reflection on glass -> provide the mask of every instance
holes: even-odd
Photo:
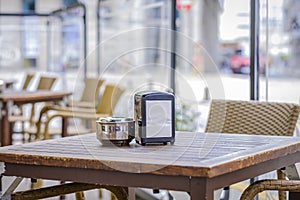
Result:
[[[268,54],[268,80],[264,77],[261,78],[261,99],[264,100],[274,101],[293,102],[299,103],[300,93],[299,87],[294,87],[299,83],[300,71],[299,64],[300,52],[299,48],[300,40],[300,29],[299,25],[300,21],[299,14],[300,2],[288,0],[273,0],[271,1],[262,3],[261,8],[261,31],[260,38],[261,36],[260,51]],[[267,48],[269,52],[265,52]]]

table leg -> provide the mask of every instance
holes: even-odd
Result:
[[[300,198],[300,193],[290,192],[289,193],[289,200],[299,200]]]
[[[2,126],[3,128],[2,121],[2,112],[3,104],[1,100],[0,103],[0,145],[1,147],[2,139],[2,134],[3,136],[2,131]]]
[[[12,136],[10,132],[10,124],[8,120],[8,111],[7,104],[5,103],[3,103],[1,111],[1,142],[1,146],[5,146],[13,144],[12,143]]]
[[[62,117],[62,137],[64,137],[68,136],[67,130],[68,122],[68,118]]]
[[[1,174],[0,177],[0,199],[2,196],[2,191],[3,189],[2,184],[2,180],[3,176]]]
[[[135,188],[133,188],[129,187],[128,190],[128,199],[131,200],[135,200]]]
[[[213,200],[213,189],[208,186],[207,180],[203,179],[192,178],[190,184],[190,196],[191,200]]]
[[[290,180],[298,180],[300,179],[297,169],[295,165],[291,165],[291,166],[286,167],[285,172]],[[296,192],[289,192],[289,200],[299,200],[300,198],[300,193]]]

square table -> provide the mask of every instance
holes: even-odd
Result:
[[[5,92],[0,93],[0,120],[1,118],[0,127],[0,132],[1,146],[4,146],[12,144],[12,134],[10,130],[10,124],[8,119],[11,107],[16,104],[16,105],[20,105],[28,103],[32,103],[43,102],[53,101],[56,102],[61,101],[68,96],[72,94],[71,92],[53,91],[45,91],[41,90],[37,91],[24,91],[8,90],[3,91]]]
[[[121,147],[113,146],[103,146],[96,138],[96,133],[35,142],[19,145],[14,145],[0,148],[0,162],[4,164],[2,175],[68,181],[83,183],[91,183],[131,187],[136,187],[175,190],[189,192],[193,200],[205,199],[212,200],[214,190],[290,165],[300,161],[300,138],[296,137],[249,135],[236,134],[177,132],[175,145],[150,145],[142,146],[138,145]]]

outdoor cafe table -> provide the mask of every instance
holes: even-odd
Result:
[[[294,137],[247,135],[237,134],[177,132],[175,145],[164,145],[128,146],[119,147],[113,146],[102,146],[96,138],[96,133],[35,142],[19,145],[14,145],[0,148],[0,161],[3,167],[2,175],[68,181],[84,183],[92,183],[131,187],[137,187],[176,190],[189,192],[192,200],[213,199],[213,190],[293,164],[300,161],[300,138]]]
[[[0,93],[0,116],[1,120],[0,125],[0,130],[1,146],[4,146],[12,144],[12,134],[10,130],[10,124],[8,119],[10,111],[12,105],[20,105],[28,103],[32,103],[43,102],[52,101],[56,102],[61,101],[68,96],[72,94],[73,93],[68,92],[54,91],[42,91],[44,90],[36,91],[24,91],[8,90],[3,91],[5,92]]]

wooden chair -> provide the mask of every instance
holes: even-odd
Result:
[[[228,133],[253,134],[260,135],[289,136],[293,135],[297,120],[299,115],[300,109],[299,105],[288,103],[263,102],[251,101],[218,100],[212,100],[208,119],[205,132]],[[277,169],[278,178],[284,178],[282,171]],[[285,199],[285,194],[283,193],[279,193],[279,199]],[[229,196],[229,189],[226,194]]]
[[[35,105],[33,104],[31,104],[31,110],[29,116],[25,115],[24,114],[23,110],[23,106],[20,108],[21,112],[17,113],[18,114],[14,113],[8,117],[11,124],[12,130],[10,131],[14,132],[13,130],[15,123],[20,122],[21,124],[21,130],[23,142],[25,141],[25,130],[24,132],[25,127],[25,123],[29,123],[30,125],[34,124],[35,110]],[[57,78],[55,77],[41,76],[39,79],[36,90],[51,90]],[[32,74],[27,74],[23,84],[22,89],[24,90],[28,89],[28,87],[34,75]]]
[[[55,135],[62,135],[62,128],[57,129],[51,129],[50,124],[51,120],[55,118],[60,117],[64,119],[69,119],[73,118],[82,119],[93,120],[94,124],[98,118],[102,117],[113,116],[113,111],[120,98],[124,91],[124,89],[114,85],[106,85],[102,96],[98,104],[97,108],[83,108],[73,107],[51,106],[47,106],[42,109],[40,115],[38,122],[36,124],[36,129],[28,132],[33,136],[35,134],[35,140],[47,139],[51,138]],[[68,125],[67,130],[67,134],[70,135],[86,133],[89,133],[96,130],[92,127],[88,128],[84,127],[73,127],[75,126],[69,127]],[[47,114],[47,119],[43,123],[42,119],[45,114]]]

